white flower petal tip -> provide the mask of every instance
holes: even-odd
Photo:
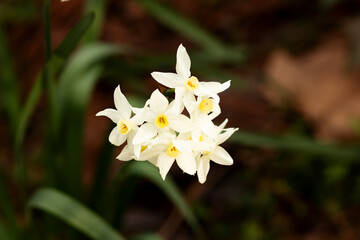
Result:
[[[184,79],[179,75],[174,73],[160,72],[152,72],[151,75],[157,82],[169,88],[175,88],[183,85]]]
[[[224,91],[229,88],[231,84],[231,80],[230,80],[226,81],[226,82],[221,84],[222,88],[221,86],[221,92]]]

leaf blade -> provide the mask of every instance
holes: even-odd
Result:
[[[42,188],[35,193],[28,203],[29,210],[38,209],[51,214],[57,217],[66,222],[73,227],[77,229],[86,235],[93,239],[101,240],[105,239],[112,240],[124,240],[126,239],[116,231],[107,223],[96,214],[90,210],[80,203],[61,192],[53,189],[47,188]]]

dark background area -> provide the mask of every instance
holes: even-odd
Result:
[[[235,160],[231,167],[212,164],[206,184],[200,185],[196,178],[182,173],[175,165],[169,172],[181,189],[209,239],[329,239],[357,240],[360,233],[360,166],[359,157],[349,161],[341,155],[322,154],[316,142],[325,142],[341,149],[344,145],[358,146],[360,129],[360,2],[353,0],[322,0],[315,1],[255,0],[157,1],[186,19],[195,23],[241,57],[237,60],[206,59],[201,55],[203,46],[189,37],[155,17],[138,1],[122,1],[108,0],[100,35],[100,41],[133,49],[123,55],[108,59],[103,74],[92,95],[86,111],[84,138],[82,183],[85,190],[89,188],[99,163],[100,152],[112,124],[108,119],[95,117],[97,112],[113,105],[113,91],[119,83],[125,95],[137,103],[149,97],[152,91],[159,87],[149,74],[153,71],[175,71],[175,53],[180,42],[185,46],[192,60],[192,73],[202,80],[223,82],[232,78],[231,87],[221,95],[222,114],[215,120],[217,124],[229,118],[228,127],[238,127],[246,140],[232,139],[223,145]],[[0,5],[0,13],[19,82],[20,97],[24,100],[44,64],[44,46],[41,11],[42,1],[3,1]],[[158,188],[148,181],[140,179],[130,179],[127,190],[130,199],[119,199],[126,209],[119,210],[124,217],[114,226],[126,234],[157,232],[165,239],[194,239],[192,231],[172,204]],[[32,190],[41,185],[46,170],[36,165],[38,154],[44,146],[46,129],[43,125],[46,117],[47,99],[44,95],[37,106],[26,134],[24,148]],[[51,12],[52,47],[54,50],[82,15],[85,2],[72,0],[68,2],[52,1]],[[17,188],[7,172],[14,165],[9,129],[5,118],[0,118],[0,165],[8,179],[7,184],[17,200]],[[115,159],[120,150],[116,147],[112,153],[111,171],[107,179],[112,180],[124,164]],[[304,152],[303,141],[314,142],[314,151]],[[103,205],[109,199],[101,199]]]

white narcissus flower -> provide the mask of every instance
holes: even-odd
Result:
[[[233,160],[229,153],[223,148],[219,145],[226,141],[234,132],[238,130],[238,128],[233,128],[223,129],[227,122],[227,118],[218,128],[217,138],[214,145],[212,150],[203,152],[201,155],[198,155],[196,160],[197,164],[197,171],[198,179],[200,183],[205,183],[210,167],[210,161],[214,162],[221,165],[233,165]]]
[[[190,91],[196,91],[199,87],[199,82],[197,78],[193,76],[191,78],[190,66],[191,68],[191,62],[190,58],[185,49],[182,43],[178,48],[177,53],[176,60],[176,73],[172,73],[154,72],[151,73],[152,77],[161,84],[169,88],[183,88]]]
[[[161,177],[165,180],[165,178],[173,163],[176,161],[177,165],[186,173],[193,175],[196,173],[196,164],[195,157],[192,151],[191,144],[190,140],[182,140],[177,138],[176,135],[168,132],[160,134],[157,138],[158,144],[151,147],[153,152],[157,151],[158,157],[157,156],[156,166],[159,168]]]
[[[105,116],[111,119],[116,125],[111,132],[109,136],[109,140],[113,145],[119,146],[125,142],[130,132],[134,133],[138,129],[138,125],[142,124],[143,122],[142,112],[139,110],[137,114],[131,117],[132,112],[132,108],[126,98],[122,93],[119,85],[114,92],[114,101],[116,109],[111,109],[109,108],[104,110],[97,113],[96,116]]]
[[[230,87],[230,80],[224,83],[212,82],[200,82],[190,73],[191,62],[185,48],[181,45],[177,49],[176,62],[176,73],[167,73],[155,72],[151,74],[155,80],[167,87],[175,89],[175,98],[171,103],[159,90],[155,90],[143,108],[132,108],[118,86],[114,93],[114,100],[116,109],[106,109],[96,114],[98,116],[105,116],[111,119],[117,126],[112,131],[109,137],[110,142],[118,146],[128,141],[116,159],[124,161],[134,160],[143,161],[147,160],[159,168],[160,174],[164,180],[175,160],[182,170],[191,175],[197,172],[199,183],[205,183],[210,167],[210,161],[223,165],[231,165],[233,160],[226,150],[219,145],[228,139],[237,129],[233,128],[224,129],[227,119],[218,127],[211,121],[221,113],[219,93]],[[184,106],[190,118],[183,114]]]
[[[139,129],[133,140],[134,145],[140,144],[156,136],[160,132],[168,131],[172,130],[178,132],[182,132],[191,131],[192,123],[189,118],[182,114],[182,107],[180,106],[179,99],[177,98],[169,104],[167,99],[159,90],[155,90],[152,94],[148,102],[150,107],[144,107],[144,119],[146,122]]]
[[[189,56],[184,46],[180,44],[177,50],[176,61],[176,73],[152,72],[151,74],[154,79],[161,84],[169,88],[174,88],[176,96],[181,99],[185,98],[186,99],[195,94],[198,89],[199,91],[200,85],[199,80],[195,76],[191,76],[190,68],[191,66],[191,61]]]
[[[191,76],[191,61],[189,56],[184,46],[180,44],[177,50],[176,61],[176,73],[160,72],[152,72],[151,74],[154,79],[161,84],[169,88],[175,88],[176,95],[180,98],[184,97],[185,101],[192,95],[200,96],[204,96],[206,95],[211,97],[219,102],[219,98],[217,94],[227,89],[230,85],[230,80],[223,84],[216,82],[199,82],[198,78],[194,76]]]

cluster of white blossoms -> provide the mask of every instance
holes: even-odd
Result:
[[[158,167],[161,175],[164,180],[174,161],[185,172],[191,175],[197,174],[200,183],[204,183],[210,168],[210,161],[223,165],[231,165],[233,160],[226,150],[219,145],[228,139],[237,129],[233,128],[224,128],[228,120],[217,126],[211,121],[221,113],[218,94],[230,87],[230,80],[222,84],[215,82],[199,82],[197,78],[191,75],[190,70],[191,62],[184,46],[180,45],[177,51],[176,73],[152,72],[152,77],[162,85],[175,90],[175,99],[170,102],[159,90],[155,90],[142,108],[136,108],[131,106],[121,91],[120,86],[115,89],[114,95],[115,109],[106,109],[96,114],[96,116],[105,116],[111,119],[116,125],[110,134],[109,141],[114,145],[119,146],[127,142],[117,159],[125,161],[131,160],[148,161]]]

